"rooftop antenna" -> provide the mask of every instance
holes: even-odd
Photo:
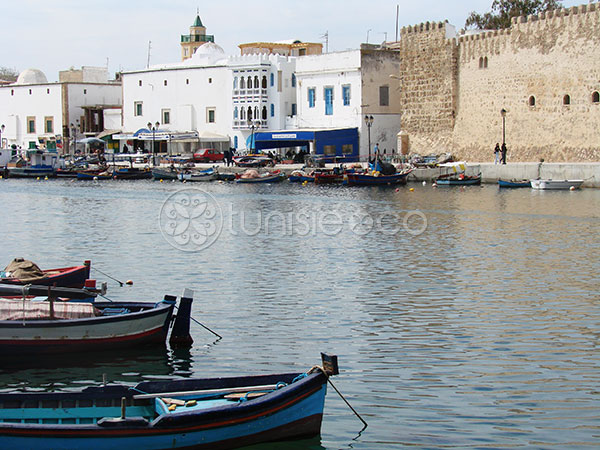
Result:
[[[398,29],[399,17],[399,4],[397,5],[396,18],[396,35],[395,42],[398,42],[399,37],[398,35],[399,27]]]
[[[147,68],[149,68],[150,60],[151,43],[151,41],[149,41],[148,45],[147,62]]]
[[[323,35],[320,36],[321,39],[325,39],[326,49],[326,53],[328,53],[328,39],[329,35],[327,30]]]

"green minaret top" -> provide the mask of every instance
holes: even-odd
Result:
[[[195,20],[192,26],[193,27],[203,27],[203,25],[199,16],[200,15],[197,15]]]

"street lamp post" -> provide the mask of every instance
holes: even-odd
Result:
[[[502,108],[500,112],[502,117],[502,144],[505,145],[505,119],[507,111],[503,108]]]
[[[255,145],[254,138],[255,128],[259,128],[260,124],[259,120],[254,121],[250,118],[248,118],[247,121],[248,125],[251,129],[251,138],[250,145],[252,150],[255,150]]]
[[[2,139],[2,134],[3,134],[5,130],[5,126],[3,123],[0,127],[0,149],[4,147]]]
[[[371,136],[370,132],[374,119],[372,115],[366,115],[364,119],[366,124],[368,128],[368,160],[370,163],[371,159]]]
[[[73,147],[72,152],[74,156],[77,150],[76,146],[77,142],[77,129],[79,126],[79,122],[77,119],[76,124],[71,123],[70,126],[71,131],[73,136]]]
[[[152,155],[153,165],[155,165],[155,133],[158,129],[160,125],[161,124],[157,121],[154,125],[152,123],[148,122],[147,127],[148,125],[148,129],[152,131],[152,149],[151,153]]]

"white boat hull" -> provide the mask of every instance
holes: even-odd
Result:
[[[585,180],[563,180],[541,179],[533,179],[530,180],[532,189],[543,190],[565,190],[576,189],[580,188],[584,181]]]

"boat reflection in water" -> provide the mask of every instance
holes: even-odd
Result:
[[[189,378],[192,374],[192,357],[189,349],[182,348],[174,350],[169,349],[165,346],[159,346],[155,348],[130,349],[119,351],[117,355],[107,352],[100,352],[96,354],[87,356],[83,355],[53,355],[47,358],[33,358],[16,366],[12,363],[10,369],[0,368],[0,375],[9,375],[3,378],[10,381],[1,387],[0,392],[29,391],[68,391],[74,389],[81,389],[82,385],[99,385],[105,382],[109,383],[118,382],[122,384],[136,384],[142,381],[166,377],[175,378]]]

